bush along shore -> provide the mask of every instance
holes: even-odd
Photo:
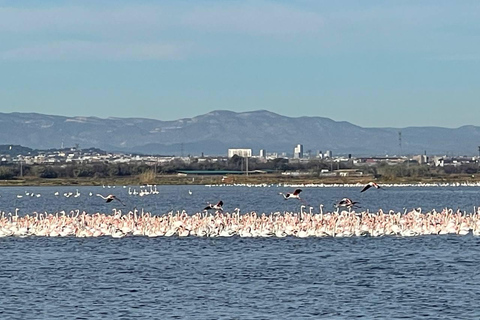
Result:
[[[266,165],[250,165],[248,175],[242,168],[241,163],[232,163],[228,162],[222,165],[215,163],[208,163],[202,166],[177,163],[155,166],[133,163],[109,164],[105,163],[91,164],[20,165],[0,165],[0,185],[6,186],[27,185],[129,185],[148,184],[167,185],[186,185],[191,184],[200,185],[223,184],[273,184],[277,183],[296,184],[345,184],[366,183],[373,180],[379,183],[470,183],[474,184],[480,182],[480,170],[478,166],[467,165],[455,167],[438,168],[425,165],[405,164],[389,165],[381,164],[374,166],[351,166],[326,169],[322,163],[313,161],[302,164],[290,164],[284,161],[275,161]]]

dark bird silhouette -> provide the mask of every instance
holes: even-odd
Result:
[[[372,187],[375,187],[377,189],[381,189],[381,187],[377,184],[374,182],[369,182],[368,184],[364,186],[364,188],[359,192],[363,192],[367,190]]]

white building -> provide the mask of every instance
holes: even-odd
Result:
[[[242,157],[251,157],[252,155],[252,149],[228,149],[228,158],[230,158],[234,156],[235,155]]]
[[[301,144],[297,144],[294,149],[294,155],[293,157],[297,159],[303,157],[303,145]]]

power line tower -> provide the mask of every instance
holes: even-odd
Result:
[[[398,133],[399,148],[400,156],[402,153],[402,133],[400,130]]]

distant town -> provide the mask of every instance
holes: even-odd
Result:
[[[226,150],[226,155],[221,156],[179,156],[132,154],[120,152],[107,152],[96,148],[82,149],[78,146],[68,148],[44,150],[36,150],[16,145],[0,145],[0,179],[4,180],[21,178],[30,176],[40,178],[79,178],[83,177],[100,178],[119,176],[131,176],[152,172],[155,176],[165,174],[182,176],[193,175],[252,175],[266,173],[274,173],[278,175],[297,177],[365,177],[380,178],[386,180],[404,177],[437,177],[450,174],[461,174],[473,176],[479,172],[480,157],[436,155],[430,156],[424,154],[417,155],[356,157],[350,154],[337,156],[331,150],[311,152],[305,151],[302,144],[292,145],[292,153],[269,153],[263,149],[254,155],[251,148],[233,148]]]

